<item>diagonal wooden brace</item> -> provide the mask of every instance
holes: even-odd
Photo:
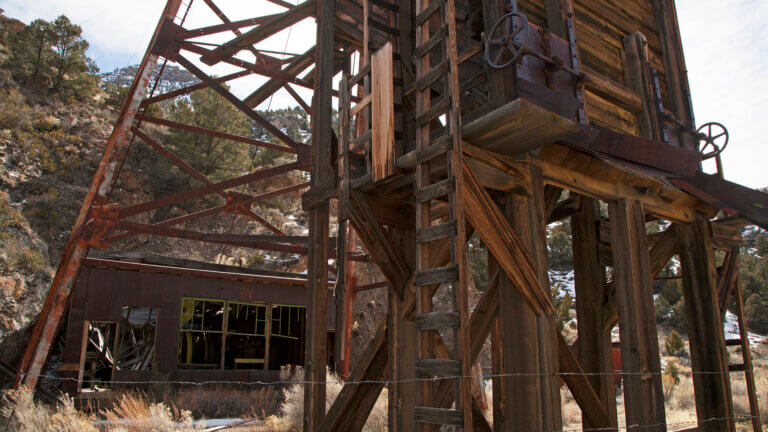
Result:
[[[362,192],[352,191],[350,195],[350,200],[348,212],[350,220],[359,236],[372,256],[375,262],[389,281],[401,299],[404,298],[404,291],[408,283],[411,271],[402,253],[388,234],[379,223],[373,212],[366,196]]]
[[[464,200],[465,212],[469,221],[478,233],[505,273],[517,288],[536,314],[550,316],[555,312],[549,294],[540,284],[533,260],[527,248],[516,234],[497,206],[479,182],[473,171],[467,162],[463,159],[464,183]]]

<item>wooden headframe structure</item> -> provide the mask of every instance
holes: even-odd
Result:
[[[700,431],[735,430],[729,371],[747,372],[754,427],[760,429],[737,271],[741,227],[750,223],[768,228],[768,196],[724,180],[719,162],[723,136],[715,123],[696,129],[673,0],[403,0],[308,0],[296,5],[280,0],[267,0],[285,8],[282,13],[233,22],[210,0],[203,0],[222,22],[192,30],[179,23],[181,0],[169,0],[119,119],[71,237],[20,368],[19,382],[35,385],[66,306],[69,293],[87,250],[139,233],[308,255],[304,431],[360,431],[383,387],[388,389],[389,431],[430,431],[447,424],[470,430],[560,431],[560,387],[566,384],[582,411],[584,430],[617,430],[610,330],[619,325],[626,423],[633,430],[667,430],[651,283],[673,256],[679,258],[688,323],[698,425]],[[282,151],[292,160],[219,183],[210,182],[140,129],[146,122]],[[336,367],[348,381],[328,411],[325,400],[329,258],[336,258],[337,334],[349,335],[351,300],[359,289],[387,289],[388,315],[355,364],[350,364],[349,340],[337,336]],[[204,184],[198,188],[128,207],[110,201],[110,193],[134,137],[155,148]],[[215,90],[273,136],[278,144],[177,124],[142,113],[144,106],[206,88]],[[546,225],[570,218],[573,242],[578,340],[570,346],[556,327],[548,277]],[[308,187],[301,199],[309,221],[308,237],[286,236],[250,209],[253,202]],[[311,143],[296,143],[253,109],[283,88],[311,115]],[[303,54],[278,59],[259,49],[259,43],[288,26],[312,17],[317,21],[316,43]],[[250,217],[267,226],[271,235],[198,233],[176,228],[179,223],[224,212]],[[489,285],[472,311],[468,299],[467,240],[475,232],[489,250]],[[130,221],[134,215],[209,194],[221,194],[227,204],[151,225]],[[198,84],[169,94],[147,96],[149,81],[160,58],[179,64],[202,81]],[[492,346],[493,428],[483,415],[473,364],[488,337]],[[296,171],[309,172],[312,180],[256,196],[232,193],[234,187]],[[372,261],[380,270],[383,283],[357,288],[352,282],[354,260]],[[222,83],[248,75],[258,75],[269,79],[243,100],[232,94]],[[742,338],[725,341],[722,324],[725,309],[735,295]],[[225,63],[242,71],[216,79],[202,68]],[[215,46],[199,43],[201,36],[231,31],[233,39]],[[725,346],[741,344],[745,362],[729,366]],[[700,164],[709,157],[718,161],[718,173],[706,175]],[[665,231],[648,234],[647,221],[666,220]],[[352,253],[353,236],[365,245],[367,256]],[[311,105],[295,92],[300,87],[313,90]],[[724,265],[716,266],[714,250],[726,251]],[[338,107],[338,129],[334,129],[334,106]],[[435,304],[436,293],[450,301]]]

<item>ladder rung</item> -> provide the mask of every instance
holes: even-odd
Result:
[[[361,111],[367,107],[371,105],[372,95],[368,95],[363,98],[355,105],[350,109],[349,114],[350,117],[354,117]]]
[[[446,96],[440,97],[440,101],[431,106],[427,110],[417,114],[415,118],[416,126],[420,127],[431,122],[447,112],[450,106],[450,97]]]
[[[441,138],[439,141],[433,144],[428,148],[422,151],[414,150],[398,158],[396,162],[396,167],[402,169],[412,169],[418,164],[427,162],[439,156],[443,155],[452,148],[452,141]],[[445,137],[446,135],[441,136]]]
[[[423,228],[417,230],[415,238],[418,243],[428,243],[443,238],[457,235],[457,228],[456,219],[448,222],[443,223]]]
[[[382,31],[391,35],[398,36],[400,31],[396,28],[376,20],[369,16],[368,21],[369,25],[374,28]]]
[[[482,72],[476,75],[472,78],[466,81],[460,85],[460,93],[463,93],[472,89],[473,88],[478,86],[482,84],[486,81],[486,73]]]
[[[434,330],[455,329],[460,327],[460,318],[458,312],[429,312],[431,313],[420,314],[416,314],[414,318],[414,322],[420,330]]]
[[[728,369],[730,372],[734,372],[745,371],[745,364],[743,363],[739,363],[737,364],[730,364],[728,365]]]
[[[446,26],[441,26],[432,36],[429,40],[420,45],[414,49],[414,56],[416,61],[420,60],[423,57],[433,49],[441,42],[444,40],[446,33]]]
[[[461,426],[463,423],[463,413],[456,410],[443,408],[423,407],[416,406],[414,409],[415,422],[443,425],[452,425]]]
[[[449,359],[421,359],[416,362],[416,373],[423,376],[436,377],[454,377],[460,375],[461,364],[460,361]]]
[[[742,339],[726,339],[725,342],[726,342],[726,346],[737,346],[742,345]]]
[[[428,6],[424,10],[417,14],[414,20],[414,24],[417,26],[421,26],[423,24],[436,12],[443,6],[445,0],[432,0]]]
[[[448,69],[448,60],[446,59],[440,63],[410,85],[405,90],[404,95],[407,96],[412,93],[422,91],[429,88],[437,81],[444,76]]]
[[[447,194],[455,189],[454,177],[451,177],[425,187],[418,189],[414,191],[414,199],[418,202],[424,202]]]
[[[349,77],[348,84],[349,88],[351,89],[360,82],[363,78],[369,74],[370,74],[370,63],[362,68],[361,68],[359,72],[355,75],[350,78]]]
[[[372,136],[372,130],[369,129],[357,137],[356,137],[352,140],[353,146],[357,147],[359,145],[366,142],[370,141]]]
[[[422,270],[416,272],[414,283],[414,286],[422,286],[433,285],[452,282],[459,280],[459,273],[458,266],[452,264],[451,266]]]

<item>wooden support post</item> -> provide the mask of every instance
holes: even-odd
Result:
[[[562,426],[560,394],[560,379],[555,376],[559,371],[559,359],[557,341],[557,334],[558,330],[553,317],[542,315],[537,317],[537,329],[539,344],[540,381],[542,390],[542,404],[543,428],[544,432],[560,430]],[[541,168],[531,165],[530,169],[531,187],[531,196],[529,209],[531,221],[531,253],[537,268],[539,282],[546,292],[550,292],[546,226],[546,195]]]
[[[559,380],[554,379],[558,369],[556,329],[552,317],[545,315],[537,316],[508,278],[502,273],[499,277],[500,307],[500,318],[502,333],[502,375],[510,373],[541,374],[537,376],[518,376],[504,379],[501,405],[505,411],[505,430],[548,431],[558,430],[561,426],[559,392]],[[539,283],[545,290],[549,287],[547,270],[546,239],[544,209],[544,188],[540,169],[531,167],[532,196],[506,194],[507,199],[505,215],[530,251],[535,264]]]
[[[614,266],[614,278],[616,286],[624,377],[626,425],[638,425],[638,430],[649,431],[665,431],[665,414],[660,372],[660,362],[658,350],[658,342],[651,286],[651,274],[643,208],[640,201],[621,199],[609,203],[612,253]]]
[[[505,399],[504,382],[501,377],[502,369],[502,328],[501,317],[499,316],[493,320],[491,331],[491,349],[492,375],[492,416],[494,429],[498,431],[505,430],[504,406],[503,401]],[[491,292],[498,291],[499,277],[498,279],[499,269],[498,264],[489,251],[488,254],[488,273],[490,279],[490,275],[496,274],[495,280],[489,280],[489,286],[487,292]],[[494,307],[492,311],[483,311],[488,314],[492,313],[498,315],[498,307]],[[476,334],[471,333],[471,337],[478,338]]]
[[[699,432],[716,431],[734,431],[733,409],[730,393],[730,379],[728,373],[727,356],[717,296],[716,274],[709,222],[701,215],[695,222],[677,226],[678,248],[683,279],[683,291],[688,322],[688,329],[698,423]]]
[[[396,290],[390,288],[388,291],[387,336],[388,348],[388,406],[388,430],[394,432],[407,431],[414,432],[416,427],[413,409],[416,404],[416,395],[417,387],[415,381],[406,382],[415,378],[416,350],[418,339],[416,324],[411,320],[403,320],[405,303]],[[389,231],[393,238],[394,243],[402,250],[405,261],[413,269],[415,264],[415,233],[413,229],[406,229],[389,227]],[[407,296],[412,297],[416,293],[408,292]]]
[[[598,375],[592,375],[588,378],[605,408],[613,426],[617,426],[617,412],[613,379],[612,350],[610,329],[604,327],[605,320],[603,304],[606,294],[606,270],[600,263],[598,247],[599,237],[599,204],[596,199],[581,196],[581,212],[571,218],[577,318],[579,339],[578,350],[579,361],[585,372]],[[597,427],[583,416],[583,427],[587,429]]]
[[[306,331],[304,403],[304,418],[303,431],[310,432],[318,430],[325,414],[325,392],[327,353],[327,301],[329,214],[329,202],[327,199],[309,209],[309,222],[307,300],[308,312]],[[335,0],[317,0],[317,30],[315,91],[313,100],[311,126],[312,131],[311,162],[311,192],[325,189],[333,186],[336,180],[336,175],[332,168],[332,80],[334,68],[334,55],[335,45],[334,34]]]
[[[505,418],[505,431],[541,431],[543,427],[542,410],[542,395],[541,382],[536,374],[540,373],[538,326],[536,315],[508,277],[502,272],[499,277],[501,339],[502,343],[502,361],[501,374],[503,378],[501,402]],[[507,194],[504,215],[525,245],[531,245],[530,197]]]

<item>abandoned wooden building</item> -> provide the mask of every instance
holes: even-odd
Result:
[[[126,232],[294,253],[307,256],[305,344],[304,431],[360,431],[383,387],[387,387],[389,431],[434,430],[447,423],[465,430],[552,431],[562,430],[560,388],[566,385],[581,409],[584,430],[675,430],[666,420],[651,283],[671,258],[679,263],[686,309],[698,424],[692,431],[733,431],[735,419],[729,374],[746,373],[753,430],[761,430],[737,271],[741,228],[754,224],[768,229],[768,196],[725,180],[720,159],[729,137],[722,124],[695,122],[674,0],[307,0],[296,5],[280,0],[263,1],[278,12],[234,20],[212,0],[182,5],[181,0],[168,0],[83,206],[19,370],[19,383],[35,386],[75,285],[103,270],[88,267],[89,250],[104,249]],[[210,181],[141,128],[148,123],[283,152],[287,161],[220,182]],[[110,194],[134,138],[162,154],[199,181],[201,186],[135,205],[113,202]],[[270,141],[231,135],[151,116],[146,107],[203,89],[214,90],[270,134]],[[554,324],[546,248],[546,225],[570,218],[573,242],[578,340],[569,346]],[[387,318],[353,364],[349,362],[350,307],[356,290],[350,274],[360,259],[376,264],[388,296]],[[251,203],[301,189],[309,229],[308,236],[287,236],[252,210]],[[254,110],[278,91],[291,97],[312,116],[309,142],[296,142]],[[471,311],[467,296],[467,239],[476,233],[488,249],[489,285]],[[198,233],[181,228],[185,222],[224,213],[261,222],[269,234]],[[303,19],[316,21],[315,44],[299,55],[265,50],[262,43]],[[183,201],[217,193],[223,203],[208,210],[148,224],[135,216]],[[493,404],[491,420],[479,410],[475,361],[487,339],[491,343]],[[156,95],[151,87],[159,63],[174,62],[197,77],[201,83],[168,93]],[[299,171],[310,173],[311,181],[254,195],[235,192],[236,187]],[[613,383],[610,330],[619,325],[625,418],[619,423]],[[327,411],[324,382],[331,349],[339,369],[348,371],[346,385]],[[741,338],[725,340],[721,321],[732,297],[741,321]],[[210,8],[216,21],[191,29],[183,22],[190,7]],[[243,99],[223,84],[248,76],[262,77]],[[726,346],[741,345],[744,362],[728,364]],[[336,343],[331,348],[327,337],[329,315],[335,315]],[[451,305],[434,306],[437,289],[451,294]],[[646,223],[660,221],[664,231],[648,233]],[[350,248],[356,240],[365,245],[365,257]],[[224,65],[230,73],[215,77],[212,67]],[[330,266],[337,277],[329,290]]]
[[[305,301],[306,275],[212,264],[143,254],[130,253],[105,255],[86,259],[73,292],[67,320],[62,364],[59,368],[63,377],[73,379],[65,382],[64,390],[77,394],[98,396],[94,392],[110,390],[114,382],[124,386],[156,380],[187,382],[266,382],[280,380],[281,369],[304,364]],[[328,344],[333,347],[333,321],[336,315],[329,315]],[[335,304],[330,300],[328,309],[333,310]],[[328,363],[334,363],[331,351]]]

